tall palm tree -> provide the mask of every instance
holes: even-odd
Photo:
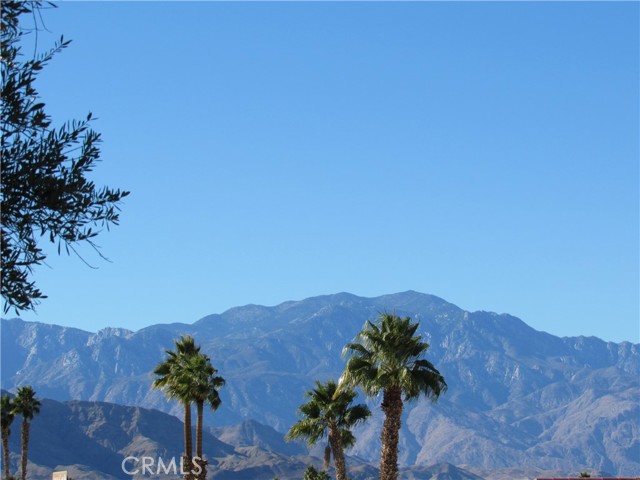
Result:
[[[225,381],[221,376],[217,376],[218,370],[214,368],[209,357],[202,353],[191,357],[186,367],[184,372],[186,376],[183,383],[188,386],[188,393],[196,404],[197,410],[196,435],[196,453],[195,460],[200,467],[196,479],[206,479],[206,467],[207,463],[203,457],[203,414],[205,404],[208,404],[213,411],[217,410],[221,402],[218,390],[225,385]]]
[[[167,358],[156,366],[153,372],[157,377],[151,385],[155,388],[162,389],[169,398],[178,400],[184,406],[184,436],[185,452],[183,458],[184,480],[193,480],[195,476],[191,474],[193,458],[192,435],[191,405],[193,398],[186,383],[187,376],[186,372],[188,363],[192,357],[199,355],[200,347],[195,345],[194,337],[186,335],[175,341],[175,351],[166,350]]]
[[[13,403],[10,396],[7,394],[1,397],[0,413],[1,417],[1,432],[3,453],[4,471],[5,478],[10,479],[9,453],[9,447],[8,443],[10,434],[10,428],[15,416],[13,412]]]
[[[28,447],[30,427],[30,422],[35,415],[39,414],[41,405],[40,401],[35,398],[35,392],[31,386],[24,386],[18,388],[16,395],[13,401],[13,411],[14,415],[21,415],[23,419],[21,427],[21,438],[22,442],[21,449],[21,476],[22,480],[26,480],[27,470],[27,463]]]
[[[434,401],[446,390],[447,386],[444,378],[434,366],[423,357],[429,347],[416,332],[420,322],[412,323],[409,317],[403,319],[394,314],[382,313],[375,323],[368,321],[352,343],[347,344],[344,348],[343,355],[350,356],[340,381],[340,385],[359,386],[369,395],[383,394],[382,409],[385,415],[381,437],[382,447],[380,465],[380,480],[398,480],[398,447],[403,401],[417,398],[422,394]]]
[[[316,388],[305,393],[309,401],[298,408],[304,418],[293,425],[287,435],[286,439],[305,438],[309,445],[313,445],[326,435],[328,436],[328,448],[325,452],[325,470],[328,469],[331,452],[333,455],[337,480],[346,480],[347,476],[344,455],[344,449],[353,445],[356,441],[350,429],[367,419],[371,413],[367,406],[363,404],[350,406],[356,395],[355,391],[348,388],[338,389],[337,382],[330,380],[323,384],[316,380]]]

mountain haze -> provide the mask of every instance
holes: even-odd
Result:
[[[431,345],[428,356],[445,377],[450,388],[437,404],[421,400],[406,405],[400,451],[401,464],[428,467],[434,464],[468,465],[482,469],[525,467],[577,471],[597,469],[621,475],[637,475],[640,471],[640,344],[606,342],[593,337],[558,337],[534,330],[516,317],[488,312],[467,312],[437,297],[410,291],[368,299],[345,293],[283,303],[273,307],[250,305],[203,318],[192,324],[158,324],[133,332],[123,329],[106,329],[93,333],[58,326],[2,319],[2,388],[10,390],[29,383],[41,397],[103,401],[157,409],[181,416],[179,405],[167,403],[161,393],[150,389],[152,370],[180,334],[192,334],[228,382],[221,393],[223,404],[215,414],[207,414],[207,424],[218,428],[254,420],[284,433],[296,419],[296,410],[316,379],[338,378],[345,363],[340,352],[369,319],[375,319],[381,311],[394,311],[421,321],[420,332]],[[367,400],[375,413],[369,422],[357,430],[358,442],[349,453],[369,461],[377,461],[382,417],[377,398]]]

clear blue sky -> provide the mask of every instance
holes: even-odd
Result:
[[[98,237],[109,264],[84,248],[85,258],[100,269],[90,270],[78,258],[52,256],[34,277],[48,298],[26,319],[96,330],[109,325],[136,329],[158,322],[190,322],[231,307],[251,303],[274,305],[284,301],[344,291],[368,297],[411,289],[437,295],[465,309],[514,314],[536,328],[558,335],[595,335],[610,341],[639,340],[639,6],[637,2],[430,3],[376,3],[62,2],[42,15],[51,34],[40,34],[41,49],[61,34],[74,42],[43,71],[37,86],[56,123],[94,112],[94,128],[103,134],[103,161],[94,172],[95,182],[131,190],[122,208],[121,225]]]

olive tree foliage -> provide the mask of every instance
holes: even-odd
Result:
[[[100,188],[86,177],[100,159],[100,134],[90,128],[91,113],[83,120],[72,120],[55,129],[33,84],[37,75],[54,56],[70,44],[62,38],[51,49],[41,54],[27,57],[21,52],[21,41],[27,35],[38,35],[39,28],[26,29],[20,25],[21,19],[38,19],[43,6],[40,1],[1,0],[1,73],[2,77],[1,126],[2,169],[1,174],[1,225],[2,293],[5,313],[12,308],[18,313],[24,310],[32,310],[45,295],[38,289],[32,277],[34,267],[43,263],[47,256],[38,243],[41,238],[57,245],[58,251],[77,252],[75,247],[82,243],[90,245],[100,254],[94,240],[100,229],[119,222],[119,203],[129,192],[104,187]]]

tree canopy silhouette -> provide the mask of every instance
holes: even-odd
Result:
[[[5,302],[4,311],[14,308],[16,312],[33,309],[39,300],[46,297],[36,286],[32,276],[34,266],[40,265],[47,257],[37,242],[42,236],[58,246],[58,251],[76,252],[77,244],[85,243],[97,250],[94,240],[100,229],[119,222],[119,202],[130,192],[104,187],[100,188],[86,177],[100,159],[100,134],[90,128],[91,112],[82,120],[72,120],[57,128],[53,128],[51,119],[45,112],[43,103],[34,86],[35,77],[53,57],[70,44],[61,37],[52,49],[27,60],[21,52],[20,41],[27,34],[38,34],[38,25],[33,29],[26,29],[20,26],[20,18],[30,15],[37,20],[43,3],[39,1],[2,0],[1,5],[1,73],[2,77],[1,128],[2,167],[1,184],[1,222],[2,296]]]

